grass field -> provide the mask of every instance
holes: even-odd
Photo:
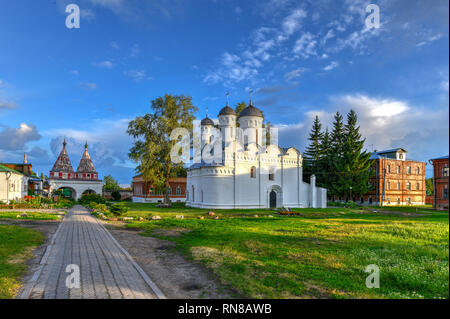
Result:
[[[207,217],[201,220],[194,217],[205,216],[206,210],[186,208],[181,205],[167,209],[160,209],[150,204],[129,204],[128,216],[161,216],[163,220],[129,223],[128,227],[144,229],[144,234],[167,239],[177,243],[177,247],[190,258],[202,262],[211,269],[221,282],[236,291],[237,296],[255,298],[449,298],[449,220],[447,212],[431,212],[426,209],[404,207],[385,209],[375,214],[366,209],[331,208],[325,209],[296,209],[302,216],[280,216],[269,210],[215,210],[220,219],[216,220]],[[376,264],[380,269],[380,289],[368,289],[364,283],[368,274],[363,271],[369,264]],[[175,219],[174,215],[184,215],[185,219]]]
[[[31,251],[36,247],[42,244],[44,240],[44,236],[40,232],[16,226],[0,225],[0,299],[4,299],[13,298],[20,286],[20,278],[26,271],[26,261],[32,257]]]
[[[0,219],[11,219],[32,220],[57,220],[58,218],[58,214],[56,213],[51,213],[31,212],[26,212],[26,216],[24,217],[18,217],[19,214],[20,216],[23,212],[6,211],[2,212],[0,210]]]

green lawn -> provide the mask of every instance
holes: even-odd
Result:
[[[25,273],[27,268],[26,263],[27,260],[32,257],[31,251],[36,247],[42,244],[44,240],[43,234],[37,231],[16,226],[0,225],[0,299],[4,299],[13,298],[21,285],[20,278]]]
[[[4,212],[0,212],[0,219],[11,219],[32,220],[57,220],[58,218],[58,214],[56,213],[52,213],[32,212],[26,212],[27,216],[25,217],[19,217],[17,216],[23,214],[23,212],[6,211]]]
[[[221,218],[216,221],[207,216],[203,221],[194,217],[204,215],[207,210],[185,208],[181,205],[168,209],[160,209],[148,204],[128,204],[131,209],[128,216],[143,216],[160,215],[162,220],[130,223],[126,226],[145,230],[144,234],[164,238],[177,243],[177,247],[189,257],[202,262],[215,273],[222,283],[234,289],[238,296],[256,298],[449,298],[449,220],[447,212],[427,212],[417,214],[402,209],[372,213],[366,210],[338,208],[324,209],[296,209],[302,216],[279,216],[269,210],[214,210]],[[363,271],[371,263],[380,267],[380,289],[367,289],[364,283],[368,274]],[[177,219],[172,216],[183,214],[186,219]],[[261,216],[255,219],[254,214]],[[170,232],[163,231],[171,228]]]

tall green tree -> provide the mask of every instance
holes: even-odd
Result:
[[[130,122],[128,128],[127,133],[135,139],[134,143],[129,152],[129,157],[138,164],[136,170],[143,175],[144,180],[151,183],[153,187],[164,193],[164,203],[170,203],[168,195],[169,179],[176,176],[182,169],[183,163],[172,163],[170,153],[176,141],[171,140],[170,135],[174,128],[185,128],[191,133],[193,126],[194,114],[198,109],[192,104],[192,100],[191,96],[166,94],[164,97],[159,97],[151,102],[151,106],[153,113],[149,113],[138,117]]]
[[[331,172],[331,166],[332,162],[331,157],[331,143],[330,134],[327,127],[320,141],[320,153],[321,155],[318,160],[317,166],[316,177],[317,185],[326,188],[328,188],[330,184],[329,175],[330,170]]]
[[[370,190],[369,183],[369,179],[372,173],[371,168],[374,161],[370,160],[371,153],[364,150],[363,151],[365,140],[359,132],[360,128],[357,123],[358,119],[356,112],[352,109],[347,115],[347,122],[345,126],[345,137],[343,155],[343,160],[339,161],[341,173],[340,176],[340,185],[342,189],[342,193],[349,197],[355,195],[361,195],[365,194]]]
[[[112,175],[108,175],[104,177],[103,182],[104,182],[103,186],[103,190],[107,191],[111,191],[120,190],[121,188],[118,182],[118,181],[115,180]]]
[[[320,146],[323,136],[322,129],[322,125],[320,121],[318,116],[316,114],[308,139],[310,143],[305,150],[303,160],[304,174],[307,179],[313,174],[317,175],[318,171],[318,161],[321,156],[321,150]]]
[[[425,180],[426,184],[426,191],[427,195],[431,195],[430,196],[434,194],[434,187],[433,178],[431,177],[432,178],[428,178]]]
[[[342,196],[344,192],[341,184],[341,180],[343,161],[345,137],[345,129],[343,120],[343,116],[338,112],[334,116],[333,127],[330,136],[330,153],[328,158],[330,165],[330,169],[328,173],[328,180],[327,184],[330,196]]]

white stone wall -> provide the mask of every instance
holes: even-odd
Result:
[[[9,192],[7,191],[7,187],[8,183],[6,177],[6,172],[0,172],[0,201],[7,203],[12,200],[18,200],[23,198],[27,195],[28,191],[28,182],[27,184],[28,178],[25,176],[20,174],[12,173],[9,179]]]
[[[80,180],[68,180],[50,179],[50,193],[61,188],[66,187],[72,189],[75,193],[75,200],[79,199],[85,191],[90,190],[97,194],[102,195],[102,181]]]

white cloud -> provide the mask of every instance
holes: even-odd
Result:
[[[211,72],[205,77],[203,81],[208,84],[214,84],[218,83],[222,81],[227,85],[232,85],[232,83],[251,79],[258,74],[257,70],[254,66],[250,66],[244,62],[242,60],[239,56],[225,52],[221,58],[221,66],[218,71]]]
[[[301,56],[306,59],[311,56],[313,55],[317,55],[315,48],[317,42],[318,41],[314,40],[314,37],[311,33],[307,32],[308,33],[305,33],[297,40],[293,49],[293,53],[294,53]]]
[[[305,11],[301,9],[296,9],[289,15],[283,20],[282,27],[283,30],[286,35],[289,36],[291,35],[301,27],[301,22],[307,15],[306,11]]]
[[[304,68],[299,68],[297,69],[296,69],[286,73],[285,76],[284,76],[287,81],[294,80],[292,79],[298,78],[305,72],[308,70]]]
[[[79,75],[79,71],[77,70],[72,70],[68,72],[70,73],[68,74],[75,75],[77,75],[75,76]]]
[[[0,100],[0,109],[15,109],[17,106],[18,105],[14,102],[5,100]]]
[[[95,83],[88,83],[83,82],[79,83],[79,86],[84,89],[87,90],[96,90],[97,86],[97,84]]]
[[[408,157],[417,160],[426,161],[433,156],[447,154],[449,145],[449,125],[448,120],[449,112],[448,105],[442,105],[431,110],[427,107],[414,106],[405,101],[392,98],[384,98],[372,97],[362,94],[349,94],[330,98],[330,104],[327,108],[307,112],[305,120],[299,123],[279,126],[280,146],[295,146],[304,151],[307,143],[307,137],[311,127],[314,116],[318,114],[324,128],[332,129],[333,115],[337,111],[344,115],[352,108],[357,112],[361,133],[366,139],[365,147],[369,150],[376,149],[380,150],[396,147],[403,147],[408,150]]]
[[[324,71],[330,71],[334,69],[339,66],[339,62],[335,61],[332,62],[328,65],[323,68]]]
[[[324,45],[325,45],[328,40],[333,38],[334,36],[335,38],[335,34],[333,30],[334,29],[330,29],[327,33],[321,40],[322,47]]]
[[[110,69],[114,68],[115,64],[112,62],[108,60],[104,61],[98,62],[93,64],[98,67]]]
[[[16,150],[20,150],[24,148],[25,144],[31,141],[35,141],[41,139],[41,135],[39,134],[35,125],[33,124],[29,124],[21,123],[19,128],[7,128],[0,132],[0,149],[10,151]]]
[[[139,82],[143,80],[152,80],[152,77],[147,75],[147,72],[144,70],[133,70],[125,72],[125,76],[126,75],[132,78],[134,81]]]
[[[420,42],[415,46],[419,47],[427,45],[432,43],[433,42],[438,40],[444,36],[441,34],[436,34],[436,35],[428,37],[426,40]]]

